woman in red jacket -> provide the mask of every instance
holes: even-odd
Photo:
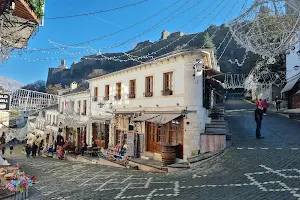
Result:
[[[266,113],[267,109],[269,106],[269,105],[266,99],[262,102],[263,110],[263,114],[266,115],[268,115]]]

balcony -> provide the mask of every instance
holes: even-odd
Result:
[[[168,96],[173,95],[173,91],[171,89],[167,88],[166,89],[162,91],[162,95],[164,96]]]
[[[95,102],[98,101],[98,97],[93,97],[93,101]]]
[[[128,98],[132,99],[136,97],[135,94],[128,94]]]
[[[15,0],[15,8],[13,13],[14,15],[23,19],[28,20],[36,24],[39,24],[39,20],[44,16],[44,4],[39,4],[39,1],[37,0],[29,1],[31,0]],[[1,0],[1,2],[3,1],[5,0]]]
[[[116,100],[120,100],[121,99],[121,95],[115,95],[114,98]]]
[[[103,96],[103,101],[108,101],[109,100],[109,96],[105,96],[104,98]]]
[[[146,92],[145,94],[144,92],[144,97],[153,97],[153,92]]]

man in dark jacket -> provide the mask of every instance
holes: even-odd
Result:
[[[262,137],[260,133],[262,120],[263,118],[263,106],[260,104],[259,104],[256,109],[255,112],[255,120],[257,125],[256,130],[256,138],[259,139],[264,139],[264,137]]]

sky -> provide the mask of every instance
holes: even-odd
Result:
[[[47,18],[80,14],[115,8],[142,1],[143,0],[119,0],[113,1],[109,0],[93,1],[67,0],[46,0],[44,26],[40,27],[36,35],[29,40],[27,48],[35,49],[39,50],[56,47],[54,44],[70,45],[90,40],[119,31],[118,34],[72,48],[33,52],[32,53],[24,52],[21,55],[17,53],[13,53],[13,57],[9,59],[6,63],[0,65],[0,76],[3,76],[14,79],[24,84],[32,83],[37,80],[46,80],[48,71],[48,68],[58,67],[60,64],[60,59],[66,59],[67,67],[76,61],[80,61],[80,57],[93,53],[91,49],[100,53],[113,52],[122,52],[130,50],[138,43],[146,40],[155,41],[159,40],[162,31],[166,30],[170,32],[180,31],[189,34],[205,30],[212,24],[219,25],[228,22],[239,15],[245,0],[215,0],[211,1],[205,0],[149,0],[133,6],[98,14],[79,17],[52,20]],[[120,30],[146,19],[162,10],[164,11],[136,26],[124,31]],[[158,23],[161,23],[149,31],[147,30]],[[120,45],[115,45],[123,42],[126,44]],[[118,46],[108,49],[105,47]],[[139,34],[139,37],[131,39]],[[166,17],[173,13],[169,18]],[[71,59],[65,58],[76,57]],[[186,25],[181,29],[182,25]]]

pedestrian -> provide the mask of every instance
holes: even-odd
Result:
[[[269,108],[269,104],[266,99],[262,102],[263,110],[263,115],[267,115],[267,112],[266,114],[267,111],[268,106]]]
[[[280,109],[280,105],[281,101],[279,97],[278,99],[278,96],[276,96],[275,101],[276,106],[276,110],[279,111]]]
[[[6,154],[5,153],[6,148],[4,144],[2,147],[2,155]]]
[[[264,139],[264,137],[262,137],[260,131],[261,133],[261,128],[263,116],[263,106],[260,104],[259,104],[255,111],[255,116],[256,126],[257,124],[256,129],[256,138],[259,139]]]
[[[263,101],[262,103],[262,99],[260,99],[256,102],[256,106],[257,108],[259,104],[260,105],[261,104],[262,106]]]
[[[13,145],[10,145],[10,154],[12,154],[13,150]]]
[[[27,144],[25,149],[26,153],[26,158],[30,158],[31,148],[32,147],[28,144]]]
[[[88,145],[87,145],[86,141],[81,140],[83,141],[81,143],[81,147],[79,153],[80,155],[81,153],[83,157],[84,155],[84,151],[88,151],[87,150]]]

